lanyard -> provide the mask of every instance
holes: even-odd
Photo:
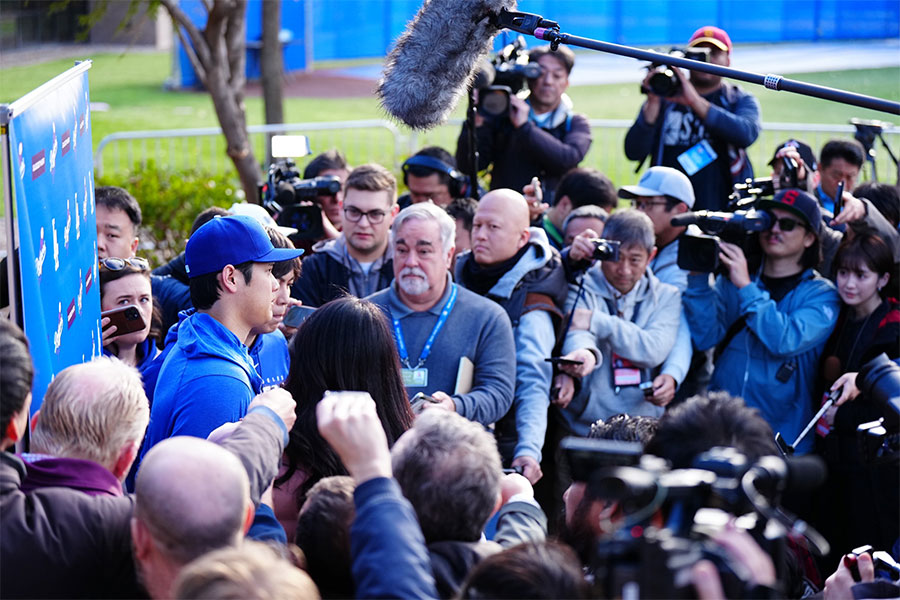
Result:
[[[398,348],[399,357],[403,367],[419,369],[425,362],[430,353],[431,348],[439,332],[447,320],[456,300],[457,294],[457,284],[451,284],[451,292],[449,298],[444,306],[436,323],[423,348],[420,356],[415,367],[410,367],[409,355],[405,343],[399,320],[392,316],[394,333]]]

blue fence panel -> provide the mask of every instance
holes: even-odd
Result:
[[[710,24],[724,27],[736,43],[890,38],[900,36],[900,3],[896,0],[768,0],[752,3],[742,0],[573,0],[521,0],[518,10],[536,13],[560,23],[562,31],[579,36],[628,45],[663,47],[684,44],[696,28]],[[292,38],[284,47],[286,71],[305,68],[304,31],[305,3],[313,2],[313,56],[316,61],[384,56],[422,3],[418,0],[282,0],[282,28],[289,31]],[[248,77],[255,78],[259,75],[258,47],[261,30],[261,0],[249,0],[247,20],[248,54]],[[179,47],[178,55],[182,86],[196,86],[198,81],[183,49]],[[199,26],[205,24],[206,14],[201,0],[181,0],[181,7]],[[497,49],[512,40],[515,34],[500,35],[494,44]],[[464,27],[460,22],[448,22],[448,27]],[[543,42],[527,37],[531,47]]]

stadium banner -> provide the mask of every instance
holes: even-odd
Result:
[[[16,240],[18,244],[18,282],[10,282],[10,295],[20,293],[22,313],[18,318],[29,340],[35,367],[32,413],[39,409],[46,388],[58,372],[70,365],[90,360],[101,353],[97,241],[94,205],[93,158],[88,72],[92,62],[83,61],[14,102],[2,107],[3,120],[7,121],[5,177],[10,177],[15,203]],[[13,254],[13,240],[9,240],[8,249]]]

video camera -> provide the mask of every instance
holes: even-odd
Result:
[[[301,239],[318,239],[324,235],[324,230],[321,211],[317,199],[322,196],[333,196],[340,192],[341,186],[340,178],[333,175],[321,176],[309,179],[302,179],[294,161],[287,159],[281,159],[274,162],[269,166],[266,183],[260,187],[260,203],[272,213],[278,225],[294,228],[298,231],[294,236]]]
[[[510,96],[524,90],[529,80],[537,79],[541,74],[541,67],[536,63],[530,63],[525,38],[519,35],[514,42],[505,46],[489,62],[484,62],[476,77],[475,86],[478,90],[477,112],[487,118],[498,118],[507,117],[509,110]]]
[[[652,63],[646,67],[651,73],[647,86],[641,85],[641,93],[655,95],[668,98],[676,96],[681,92],[682,82],[674,71],[675,68],[661,63]],[[677,58],[683,58],[707,63],[711,49],[700,47],[685,49],[673,47],[667,54]]]
[[[881,408],[883,417],[877,420],[859,425],[857,429],[857,440],[863,460],[870,463],[896,463],[900,458],[900,368],[883,353],[863,366],[857,376],[857,386],[865,399]]]
[[[754,597],[747,583],[750,578],[743,564],[737,563],[709,538],[735,516],[737,525],[745,529],[771,554],[780,552],[787,534],[805,533],[814,552],[828,553],[828,542],[804,523],[776,508],[784,492],[814,489],[825,479],[825,469],[820,459],[808,456],[787,460],[767,455],[754,462],[733,448],[714,448],[698,456],[689,469],[670,469],[662,458],[640,454],[634,443],[566,438],[561,445],[571,465],[574,478],[585,482],[587,498],[618,502],[623,520],[616,533],[596,543],[592,564],[595,582],[603,597],[693,597],[687,573],[698,560],[710,559],[719,570],[726,596],[730,598]]]
[[[672,226],[696,226],[701,233],[689,229],[679,243],[677,263],[680,268],[690,271],[717,273],[721,272],[719,257],[721,241],[739,245],[746,253],[748,249],[747,238],[750,233],[768,230],[772,223],[772,216],[767,212],[751,208],[747,210],[738,210],[734,212],[701,211],[682,213],[671,220]]]

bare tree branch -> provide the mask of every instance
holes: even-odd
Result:
[[[181,34],[180,27],[184,29],[193,46],[196,57],[205,68],[210,64],[210,53],[203,34],[191,20],[189,16],[181,10],[175,0],[159,0],[169,13],[175,24],[184,47],[188,51],[190,44],[186,43]]]
[[[230,13],[225,34],[225,40],[230,70],[230,77],[229,82],[232,88],[239,91],[242,99],[246,78],[245,68],[246,60],[246,14],[247,4],[246,0],[237,0],[234,10]]]

